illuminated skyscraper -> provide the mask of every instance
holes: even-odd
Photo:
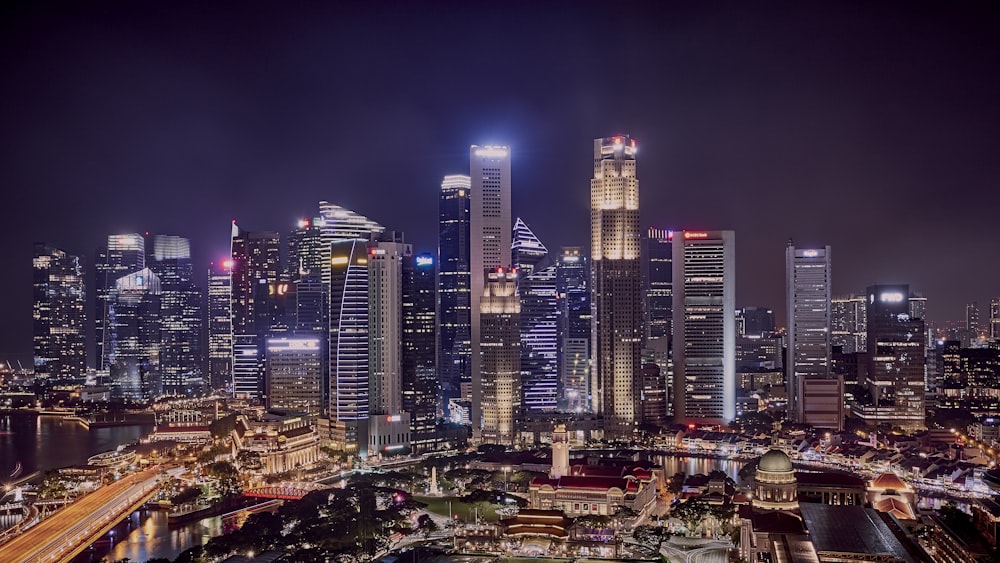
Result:
[[[285,270],[285,279],[293,281],[305,276],[311,275],[322,276],[324,264],[324,257],[329,257],[329,251],[324,249],[321,230],[315,221],[304,218],[298,221],[297,228],[288,233],[287,244],[287,264]]]
[[[867,324],[865,296],[861,295],[836,296],[831,299],[831,346],[841,346],[843,353],[848,354],[865,351],[867,344],[866,328]]]
[[[448,410],[451,399],[465,399],[471,401],[471,379],[472,375],[471,346],[470,204],[471,198],[471,185],[469,176],[449,175],[442,181],[439,204],[438,280],[440,340],[440,360],[439,364],[443,411]]]
[[[586,412],[592,409],[590,385],[591,345],[591,314],[589,282],[590,274],[587,257],[579,247],[564,247],[557,263],[556,281],[559,312],[559,340],[558,361],[562,394],[561,403],[566,409],[575,412]]]
[[[109,293],[107,327],[109,343],[108,356],[113,396],[134,401],[148,401],[162,394],[161,363],[161,286],[159,277],[147,267],[116,279],[114,289]]]
[[[484,276],[486,283],[480,303],[482,326],[482,407],[483,415],[482,436],[483,442],[513,445],[517,438],[517,426],[521,409],[521,367],[519,318],[520,314],[520,302],[517,292],[517,271],[498,268]]]
[[[213,263],[209,268],[208,277],[208,370],[211,389],[233,393],[233,339],[231,301],[232,297],[230,267],[232,262],[229,257],[217,263]]]
[[[85,284],[80,259],[62,250],[43,243],[36,243],[34,247],[33,267],[34,372],[36,377],[55,378],[78,378],[86,375]]]
[[[268,388],[267,397],[270,408],[308,413],[313,421],[320,415],[322,398],[322,355],[321,338],[315,335],[301,336],[282,335],[269,337],[267,343],[266,364]]]
[[[202,391],[206,383],[203,373],[202,332],[203,309],[201,288],[194,283],[194,274],[188,239],[176,236],[156,235],[153,240],[152,260],[149,264],[150,269],[159,276],[161,287],[160,305],[161,331],[160,363],[161,367],[161,393],[167,395],[193,395]]]
[[[641,350],[643,337],[638,184],[636,173],[636,142],[626,135],[594,140],[594,168],[591,183],[591,260],[593,307],[592,342],[594,383],[592,387],[594,410],[604,414],[605,434],[609,439],[631,439],[641,418],[640,399],[642,390],[641,365]]]
[[[366,442],[369,405],[369,289],[367,241],[362,240],[346,240],[333,243],[331,247],[330,363],[328,412],[330,432],[329,438],[333,447],[356,453]]]
[[[518,217],[513,230],[512,255],[518,274],[518,291],[520,298],[520,309],[522,392],[521,405],[524,412],[555,411],[559,399],[558,340],[558,302],[556,286],[556,266],[548,256],[548,250],[522,220]]]
[[[965,327],[970,343],[975,343],[979,341],[983,335],[980,319],[981,319],[980,310],[978,303],[974,301],[965,305]]]
[[[320,235],[320,262],[323,266],[322,281],[328,285],[331,280],[331,273],[328,267],[330,256],[330,245],[338,241],[353,240],[371,240],[373,236],[381,233],[386,229],[382,225],[355,212],[325,201],[319,201],[319,216],[313,222],[313,227],[318,228]],[[310,248],[310,245],[302,244],[303,249]],[[310,256],[306,251],[305,255]]]
[[[254,399],[262,399],[265,391],[264,371],[265,339],[270,328],[268,298],[270,287],[278,281],[279,262],[280,256],[278,232],[254,232],[241,230],[234,221],[232,226],[231,279],[231,294],[232,326],[234,342],[234,393]]]
[[[437,441],[436,425],[439,401],[439,385],[436,355],[437,348],[436,317],[436,279],[434,257],[430,254],[419,254],[404,258],[402,288],[403,303],[402,366],[402,409],[410,415],[411,445],[415,451],[427,451],[435,448]]]
[[[674,310],[674,420],[683,423],[729,424],[736,415],[735,330],[735,236],[733,231],[675,231],[673,248]]]
[[[908,431],[925,428],[925,345],[923,320],[912,316],[910,310],[908,285],[874,285],[867,289],[867,329],[868,371],[865,383],[870,396],[870,401],[860,401],[851,407],[855,415],[872,425],[883,423],[899,426]]]
[[[144,269],[146,255],[145,240],[141,234],[132,233],[109,236],[107,245],[98,249],[95,264],[95,281],[94,286],[96,298],[95,320],[96,366],[99,371],[109,369],[110,335],[107,329],[109,309],[117,280],[123,276]]]
[[[485,282],[485,272],[508,267],[511,263],[511,166],[510,149],[506,146],[481,146],[473,145],[470,149],[470,178],[472,195],[470,209],[470,281],[472,384],[472,410],[471,417],[473,430],[475,434],[481,430],[483,417],[482,400],[483,395],[481,369],[483,358],[480,346],[480,301],[484,294]]]
[[[796,248],[790,241],[786,249],[786,289],[788,324],[788,360],[785,365],[789,404],[788,411],[793,420],[817,427],[838,430],[843,428],[843,382],[831,373],[830,355],[831,311],[831,250],[829,246],[818,248]]]

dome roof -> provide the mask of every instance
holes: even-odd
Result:
[[[758,464],[758,470],[773,472],[789,472],[793,471],[792,463],[787,454],[780,450],[776,449],[771,449],[762,456]]]

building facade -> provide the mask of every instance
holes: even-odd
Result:
[[[592,334],[591,299],[589,287],[590,274],[587,256],[579,247],[564,247],[556,265],[556,285],[558,312],[558,361],[561,394],[559,403],[561,408],[573,412],[589,412],[592,406],[591,387],[591,340]]]
[[[481,348],[481,310],[480,303],[486,284],[486,272],[511,266],[511,156],[509,146],[481,146],[473,145],[470,149],[470,179],[472,196],[470,206],[470,284],[472,387],[471,407],[473,432],[479,434],[483,426],[483,410],[482,365],[484,360]]]
[[[835,394],[843,387],[831,370],[831,291],[832,283],[830,247],[814,248],[799,248],[790,243],[786,248],[786,292],[788,319],[787,337],[788,345],[788,361],[785,366],[789,405],[788,410],[794,420],[817,427],[839,430],[843,428],[843,398]]]
[[[109,353],[110,355],[109,309],[114,293],[117,280],[126,275],[145,268],[146,249],[144,236],[136,233],[128,234],[109,235],[107,245],[98,249],[95,262],[95,282],[93,286],[95,291],[96,305],[94,317],[96,352],[95,358],[98,371],[110,369]]]
[[[278,232],[241,230],[234,221],[232,225],[231,254],[231,297],[232,327],[234,342],[234,393],[255,400],[264,400],[265,388],[264,365],[265,340],[270,327],[270,311],[268,305],[269,288],[278,281],[280,262],[280,241]],[[251,348],[257,352],[253,363],[249,355]],[[238,343],[240,359],[236,359]],[[241,369],[235,369],[238,362]]]
[[[157,234],[153,239],[153,250],[149,267],[159,277],[161,286],[160,306],[161,332],[161,363],[162,383],[161,394],[189,396],[201,393],[207,383],[203,369],[204,363],[202,330],[203,312],[202,289],[194,282],[194,271],[188,238]]]
[[[83,270],[79,257],[71,255],[63,250],[44,243],[35,243],[33,257],[33,332],[34,372],[36,377],[51,378],[78,378],[86,375],[87,357],[85,310],[86,294]]]
[[[436,290],[437,284],[433,254],[423,253],[411,256],[403,261],[402,297],[403,301],[402,322],[402,410],[410,415],[411,449],[421,452],[435,449],[438,443],[437,428],[440,389],[437,366],[437,339]]]
[[[517,292],[517,270],[498,268],[484,276],[486,283],[480,303],[480,316],[482,324],[482,408],[483,414],[482,437],[484,442],[514,446],[521,409],[520,301]]]
[[[673,247],[674,289],[674,421],[686,423],[728,424],[736,416],[735,324],[735,236],[733,231],[685,231],[675,234]]]
[[[227,258],[217,263],[211,263],[208,272],[208,312],[207,319],[208,341],[208,369],[209,383],[212,389],[233,393],[233,339],[231,301],[232,297],[231,286],[231,259]]]
[[[470,224],[471,210],[471,181],[469,176],[459,175],[446,175],[441,185],[439,206],[438,281],[440,340],[439,365],[442,396],[442,409],[451,419],[450,404],[453,399],[471,401],[472,386],[471,321]]]
[[[268,408],[305,413],[313,420],[320,416],[322,404],[322,379],[323,369],[322,338],[316,335],[302,336],[282,336],[271,336],[267,340],[266,358],[267,392]]]
[[[626,135],[594,140],[594,168],[591,183],[591,227],[592,352],[593,402],[594,410],[604,415],[606,436],[610,439],[631,439],[640,419],[642,324],[642,295],[641,286],[638,178],[636,174],[637,143]]]

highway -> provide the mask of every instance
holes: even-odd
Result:
[[[85,496],[62,509],[21,534],[0,546],[0,562],[36,563],[68,560],[80,547],[88,544],[93,536],[112,526],[122,517],[123,513],[152,492],[156,487],[160,468],[151,468],[103,487]]]

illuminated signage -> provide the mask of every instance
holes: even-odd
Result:
[[[366,265],[368,262],[369,261],[365,258],[360,258],[357,260],[357,264],[362,265]]]
[[[879,295],[879,301],[885,303],[899,303],[903,301],[905,297],[902,292],[884,292]]]
[[[223,259],[221,263],[223,268],[229,270],[227,269],[232,269],[234,262],[232,259]]]
[[[708,239],[708,232],[704,232],[684,231],[684,239]]]
[[[386,417],[386,422],[392,423],[395,422],[401,422],[401,415],[392,415]]]
[[[433,265],[434,262],[432,256],[417,256],[415,259],[417,266],[423,267]]]
[[[349,263],[349,256],[337,256],[331,258],[331,265],[343,265]]]
[[[144,277],[140,275],[141,276],[136,276],[135,281],[136,279],[136,285],[141,286],[145,285],[144,284]]]
[[[803,251],[803,255],[804,257],[813,258],[818,256],[818,251],[813,249],[808,249],[810,250],[805,250]]]
[[[508,150],[504,147],[498,147],[488,146],[486,147],[479,148],[474,151],[475,156],[479,157],[496,158],[503,158],[508,156]]]

